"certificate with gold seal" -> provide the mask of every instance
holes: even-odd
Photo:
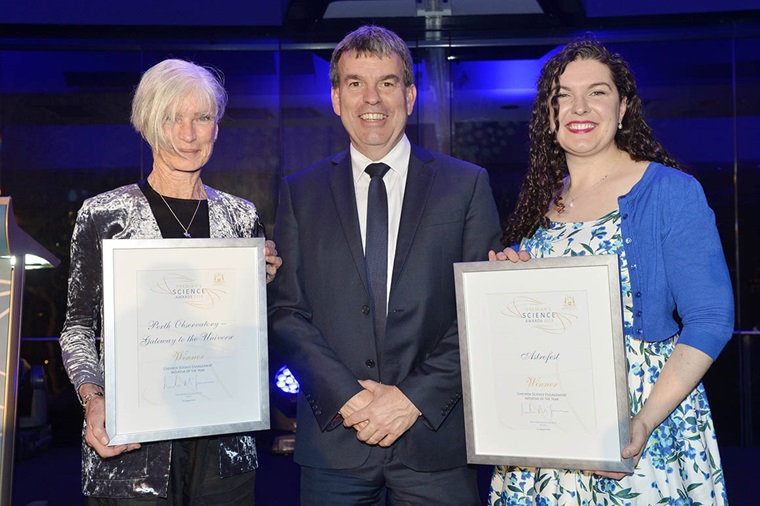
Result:
[[[633,472],[633,459],[622,459],[621,449],[628,444],[630,422],[618,259],[616,254],[559,258],[532,259],[527,262],[475,262],[454,264],[455,273],[468,461],[472,463],[602,471]]]
[[[113,445],[269,429],[269,411],[264,238],[239,239],[191,239],[103,240],[103,282],[104,321],[106,428]]]

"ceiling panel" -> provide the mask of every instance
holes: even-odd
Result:
[[[213,5],[207,0],[185,0],[181,2],[174,0],[119,0],[97,1],[35,0],[0,0],[0,24],[25,24],[145,26],[157,25],[176,26],[281,26],[290,0],[214,0]]]
[[[583,0],[588,18],[662,15],[741,11],[756,9],[760,8],[760,1],[756,0],[639,0],[632,1],[619,0]]]

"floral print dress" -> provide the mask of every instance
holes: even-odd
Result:
[[[577,470],[550,469],[497,466],[494,470],[488,502],[489,506],[546,505],[727,505],[724,479],[711,415],[704,389],[701,382],[668,418],[653,431],[633,475],[618,481]],[[534,258],[548,257],[605,254],[618,254],[620,259],[624,324],[631,417],[643,406],[664,364],[673,350],[677,336],[658,342],[647,342],[631,337],[633,315],[630,283],[619,223],[621,218],[618,209],[598,220],[585,222],[551,222],[548,229],[540,227],[531,238],[523,241],[522,246]]]

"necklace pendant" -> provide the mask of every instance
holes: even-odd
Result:
[[[198,212],[201,202],[200,198],[197,202],[195,210],[186,228],[174,211],[161,193],[156,192],[162,200],[172,215],[183,230],[184,230],[183,235],[187,238],[191,238],[189,231],[188,231],[194,220]]]
[[[573,208],[574,206],[574,201],[571,201],[568,205],[568,207]]]

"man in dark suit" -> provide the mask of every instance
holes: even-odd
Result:
[[[392,31],[368,25],[349,34],[335,49],[331,61],[332,103],[351,139],[350,149],[283,179],[274,232],[284,262],[269,291],[269,330],[274,349],[282,356],[300,384],[295,459],[301,466],[301,502],[305,505],[384,505],[388,490],[393,504],[479,505],[474,468],[466,465],[453,262],[486,260],[488,251],[498,247],[500,223],[485,169],[412,145],[403,132],[416,98],[410,53],[404,42]]]

